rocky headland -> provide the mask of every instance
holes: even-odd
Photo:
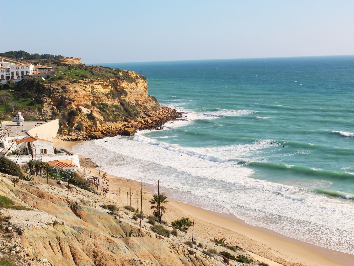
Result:
[[[137,130],[161,128],[165,122],[181,117],[180,113],[173,109],[160,105],[156,99],[148,94],[147,78],[132,71],[96,66],[87,66],[83,64],[68,64],[63,61],[55,61],[47,60],[39,63],[54,67],[56,76],[45,79],[26,79],[19,82],[0,85],[0,107],[6,111],[1,115],[0,119],[9,120],[20,110],[26,120],[43,120],[60,119],[59,137],[65,140],[84,140],[101,138],[106,136],[125,135],[134,135]]]

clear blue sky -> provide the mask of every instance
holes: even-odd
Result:
[[[60,54],[66,56],[81,57],[83,63],[101,63],[218,59],[336,55],[354,55],[354,0],[349,0],[188,0],[165,0],[161,1],[147,0],[103,0],[99,1],[85,0],[63,0],[59,1],[37,0],[18,0],[14,1],[0,0],[0,52],[15,50],[22,50],[32,53],[41,53]]]

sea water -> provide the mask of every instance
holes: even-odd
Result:
[[[132,137],[119,136],[86,142],[75,147],[75,151],[94,160],[101,168],[109,173],[156,185],[158,179],[169,197],[214,211],[232,214],[250,224],[270,229],[290,237],[338,251],[354,254],[354,56],[334,57],[281,58],[259,59],[223,60],[105,64],[109,67],[132,70],[147,77],[149,94],[156,97],[160,103],[177,109],[183,113],[183,120],[166,123],[163,130],[143,131]]]

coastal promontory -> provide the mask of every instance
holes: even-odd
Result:
[[[65,59],[41,59],[28,61],[4,58],[3,59],[19,65],[30,64],[55,68],[55,75],[45,77],[26,79],[16,82],[10,80],[5,84],[0,85],[0,108],[2,112],[0,119],[5,120],[10,119],[16,112],[20,110],[26,120],[46,120],[59,119],[60,125],[59,133],[61,138],[67,140],[85,140],[117,135],[133,135],[137,130],[152,129],[160,128],[165,122],[178,118],[180,115],[176,110],[160,105],[156,99],[148,94],[147,78],[132,71],[96,66],[88,66],[81,64],[79,59],[73,60]]]

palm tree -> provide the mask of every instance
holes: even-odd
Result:
[[[154,194],[152,199],[150,201],[151,205],[152,203],[151,209],[153,209],[153,215],[157,218],[159,219],[159,223],[161,223],[161,218],[163,214],[166,210],[166,207],[161,205],[162,204],[164,204],[168,202],[166,199],[167,199],[167,196],[160,194],[159,196],[156,194]]]

